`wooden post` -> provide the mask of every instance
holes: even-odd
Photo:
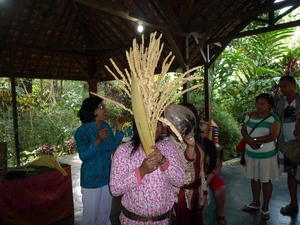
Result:
[[[5,177],[5,176],[7,172],[7,143],[5,142],[0,142],[0,172],[1,172],[3,177]]]
[[[87,81],[89,86],[89,93],[92,92],[97,93],[97,84],[98,80],[95,79],[91,79]],[[90,94],[90,98],[91,97],[94,95]]]

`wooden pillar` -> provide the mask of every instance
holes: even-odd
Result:
[[[186,49],[185,54],[185,56],[186,62],[189,57],[189,37],[186,37],[185,48]],[[190,102],[190,94],[191,93],[187,92],[183,94],[183,102],[188,103],[186,102]],[[190,83],[188,82],[183,85],[183,90],[185,90],[189,88],[190,87]],[[185,68],[181,69],[183,70],[182,73],[183,73],[189,70],[189,65],[186,64]],[[189,75],[190,74],[186,75],[189,76]]]
[[[204,77],[205,76],[204,82],[205,88],[205,120],[208,121],[211,119],[210,110],[210,97],[211,99],[210,92],[211,94],[210,90],[209,69],[209,57],[210,59],[209,52],[209,45],[207,45],[206,52],[206,59],[204,67],[205,71]]]
[[[0,172],[1,172],[3,177],[5,177],[5,176],[7,172],[7,143],[5,142],[0,142]]]
[[[90,97],[94,96],[90,93],[91,92],[97,93],[97,84],[98,80],[96,79],[91,79],[87,81],[89,86],[89,90],[90,96]]]
[[[13,75],[10,77],[11,83],[11,89],[12,97],[13,115],[14,133],[15,146],[16,158],[16,163],[19,167],[20,163],[20,152],[18,127],[18,116],[16,100],[16,87],[15,78]]]

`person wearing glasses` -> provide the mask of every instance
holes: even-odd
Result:
[[[297,85],[295,80],[293,76],[287,75],[281,77],[279,81],[279,86],[282,93],[284,97],[280,99],[277,105],[277,111],[282,123],[281,124],[281,131],[278,144],[279,144],[278,149],[280,149],[281,145],[290,140],[296,139],[293,132],[294,131],[297,119],[297,112],[300,108],[300,96],[296,89]],[[293,163],[284,156],[282,152],[278,151],[279,161],[279,165],[282,172],[286,172],[288,174],[287,181],[290,198],[290,202],[285,206],[281,208],[280,212],[284,215],[289,215],[297,213],[299,209],[298,205],[297,194],[298,182],[296,179],[297,165]]]
[[[124,135],[122,130],[124,123],[120,123],[116,118],[116,130],[115,135],[107,122],[105,122],[107,112],[103,103],[103,99],[99,97],[89,97],[84,100],[80,109],[78,115],[82,123],[77,129],[74,135],[76,141],[79,157],[82,162],[81,167],[80,180],[83,208],[83,225],[110,225],[111,223],[109,217],[111,209],[112,196],[109,189],[109,180],[111,165],[111,156],[120,144]]]

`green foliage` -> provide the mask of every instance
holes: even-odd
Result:
[[[229,48],[225,50],[215,63],[210,72],[210,76],[216,78],[209,78],[212,80],[216,80],[218,84],[217,86],[212,86],[212,90],[219,90],[212,93],[212,103],[222,106],[226,111],[231,112],[238,122],[241,123],[245,114],[254,108],[254,102],[255,98],[259,93],[266,92],[276,95],[278,94],[274,92],[274,87],[283,72],[283,68],[282,59],[286,56],[288,51],[286,39],[291,37],[295,29],[291,28],[288,29],[265,33],[235,40],[234,40]],[[223,79],[218,79],[220,71],[224,71]],[[234,69],[226,71],[226,63],[227,64]],[[223,64],[220,62],[227,62]]]
[[[291,75],[297,77],[299,77],[300,75],[300,47],[295,48],[291,49],[290,49],[286,55],[282,60],[283,70],[283,74],[286,75]]]
[[[42,144],[53,145],[63,144],[65,140],[71,139],[76,128],[79,124],[79,121],[73,111],[56,105],[48,105],[48,107],[40,109],[36,108],[30,111],[29,110],[23,113],[19,116],[19,137],[22,149],[23,150],[33,149]]]
[[[36,79],[28,81],[24,80],[18,80],[16,84],[23,84],[16,87],[17,94],[18,128],[19,143],[21,158],[21,162],[30,161],[36,157],[35,150],[42,144],[59,146],[60,145],[64,146],[66,141],[71,139],[76,129],[80,124],[77,114],[83,100],[89,94],[85,91],[85,83],[72,81],[66,82],[52,82],[45,80],[41,81]],[[15,165],[16,160],[14,134],[13,117],[11,99],[10,85],[9,80],[5,78],[0,78],[0,96],[4,96],[0,100],[0,140],[8,143],[8,165]],[[57,154],[66,154],[71,151],[66,147]],[[51,92],[51,85],[56,84],[54,85],[57,89],[60,83],[60,90]],[[52,93],[55,97],[49,97]],[[28,92],[29,88],[33,91]]]
[[[233,116],[229,113],[218,107],[215,107],[211,115],[214,122],[218,125],[219,129],[219,143],[221,147],[222,145],[223,155],[223,160],[225,161],[233,158],[237,156],[238,156],[238,152],[235,149],[235,148],[237,144],[240,140],[242,136],[241,137],[240,127],[239,125]]]

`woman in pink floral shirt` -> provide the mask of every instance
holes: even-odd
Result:
[[[119,146],[114,156],[111,170],[110,183],[110,188],[113,195],[118,196],[123,195],[122,200],[123,209],[120,216],[121,224],[126,225],[140,225],[144,224],[151,225],[164,225],[171,224],[171,219],[173,216],[173,210],[174,200],[173,185],[178,187],[182,186],[185,180],[185,173],[183,168],[176,148],[171,142],[163,140],[157,141],[155,146],[153,146],[154,151],[147,157],[140,143],[140,139],[134,125],[134,136],[130,142]],[[158,137],[162,129],[162,124],[159,122],[157,126],[156,137]]]

